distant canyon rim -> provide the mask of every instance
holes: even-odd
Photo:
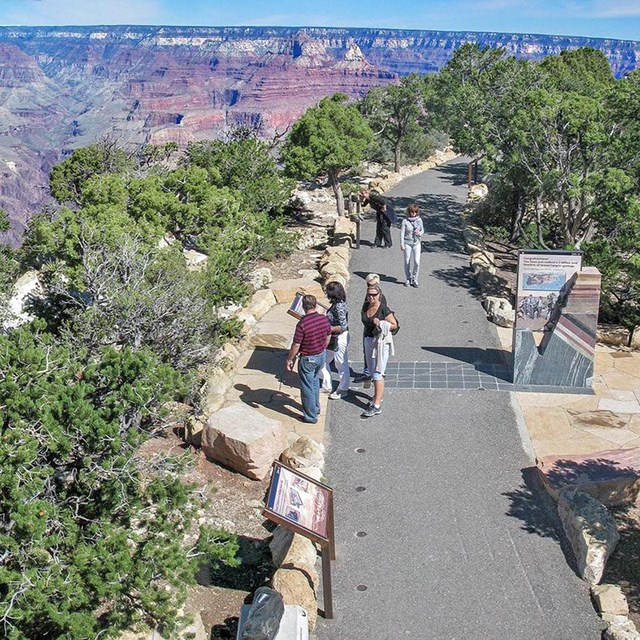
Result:
[[[260,128],[265,137],[283,131],[322,97],[339,91],[356,100],[364,96],[372,87],[391,83],[410,73],[434,73],[444,66],[459,46],[469,42],[491,47],[503,47],[508,55],[536,60],[571,48],[590,47],[604,51],[617,78],[639,67],[640,42],[567,36],[376,29],[268,27],[184,27],[102,26],[98,27],[0,27],[0,206],[9,213],[13,228],[1,238],[17,246],[30,217],[48,200],[48,177],[51,167],[78,148],[88,145],[107,134],[123,145],[175,142],[184,147],[190,141],[219,137],[223,131],[240,124]]]

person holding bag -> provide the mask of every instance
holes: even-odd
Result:
[[[419,214],[419,208],[417,204],[413,203],[407,207],[406,216],[403,220],[401,225],[400,236],[401,249],[404,253],[405,287],[411,286],[417,288],[420,263],[421,248],[422,246],[421,239],[424,232],[424,228],[422,219]],[[413,266],[411,263],[413,258]]]
[[[374,395],[370,404],[360,416],[364,418],[372,417],[381,414],[381,404],[384,392],[384,376],[389,355],[394,355],[393,333],[398,327],[394,312],[381,300],[381,291],[379,285],[374,285],[367,288],[367,301],[366,306],[362,311],[363,332],[365,345],[366,365],[372,377],[374,389]]]
[[[323,391],[330,392],[329,399],[346,399],[349,389],[350,369],[348,359],[349,334],[348,329],[348,309],[345,290],[342,284],[333,281],[326,283],[325,292],[331,305],[325,314],[331,325],[331,337],[326,352],[325,364],[322,372],[323,384]],[[339,382],[336,390],[331,393],[332,387],[332,381],[329,367],[332,360],[339,375]]]

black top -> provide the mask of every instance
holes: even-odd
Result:
[[[373,321],[374,317],[381,321],[385,319],[389,314],[393,313],[386,304],[386,302],[381,302],[377,312],[371,317],[367,317],[366,311],[369,304],[364,304],[361,315],[364,328],[363,333],[364,337],[374,337],[379,333],[377,328]]]

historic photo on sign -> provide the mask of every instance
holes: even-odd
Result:
[[[330,511],[332,507],[331,498],[331,489],[296,471],[276,462],[274,466],[265,512],[266,517],[276,516],[275,520],[279,520],[304,534],[312,534],[312,537],[322,541],[328,540],[330,535],[329,526]]]

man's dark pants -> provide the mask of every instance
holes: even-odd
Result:
[[[384,242],[384,246],[391,247],[392,245],[391,230],[390,232],[391,224],[387,218],[381,214],[377,214],[376,229],[375,246],[379,247],[383,246],[383,240]]]
[[[325,362],[325,353],[323,350],[320,354],[314,355],[300,356],[298,364],[298,371],[299,377],[304,420],[311,423],[316,423],[320,412],[320,375]]]

